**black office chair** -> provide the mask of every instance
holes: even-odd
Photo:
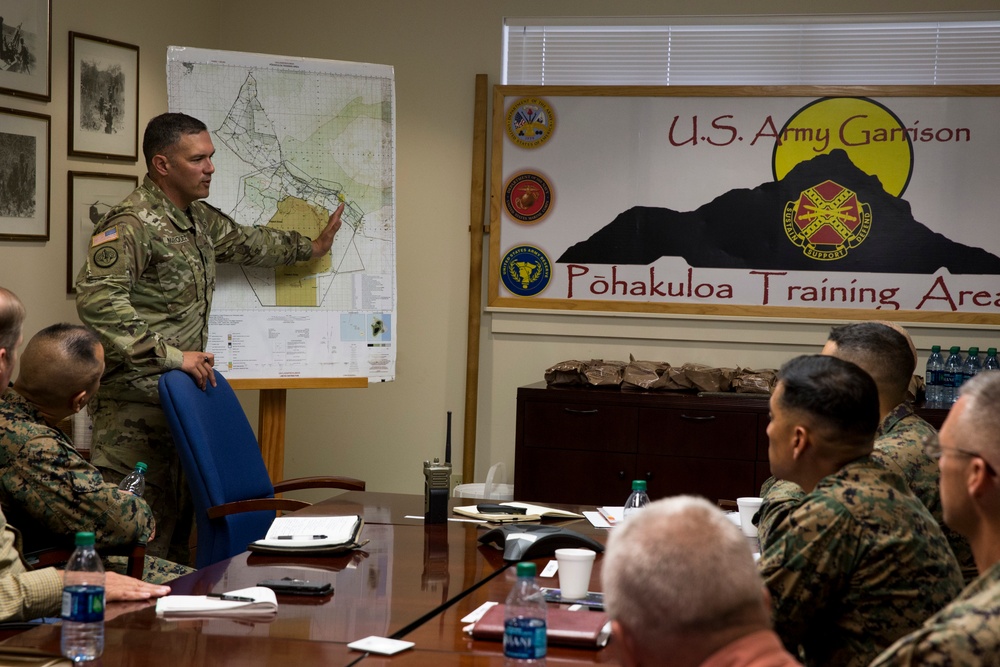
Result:
[[[197,531],[196,566],[200,568],[245,551],[249,543],[264,537],[279,510],[294,510],[310,505],[304,501],[274,497],[276,493],[308,488],[365,489],[365,481],[347,477],[303,477],[272,484],[253,431],[234,392],[220,372],[215,372],[217,386],[200,390],[190,375],[174,369],[162,375],[159,381],[159,394],[195,504]]]

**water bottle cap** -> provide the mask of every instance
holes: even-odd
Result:
[[[632,491],[647,491],[647,484],[646,480],[634,480],[632,483]]]
[[[995,356],[997,353],[997,348],[993,347],[989,347],[991,348],[988,348],[987,355],[990,356]]]
[[[75,539],[75,546],[93,546],[95,543],[95,533],[91,532],[77,532]]]
[[[978,355],[979,351],[979,347],[973,346],[969,348],[969,354],[972,355]]]
[[[949,351],[950,351],[950,354],[956,354],[960,352],[960,347],[958,346],[952,346]]]
[[[140,461],[136,463],[135,468],[140,471],[144,473],[148,470],[148,467],[146,463]]]
[[[536,564],[532,562],[518,562],[516,570],[518,578],[529,577],[535,577],[537,571]]]
[[[940,347],[939,345],[933,345],[931,349],[932,351],[932,353],[939,353],[941,348]]]

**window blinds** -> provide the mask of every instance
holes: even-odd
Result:
[[[535,20],[508,19],[505,23],[505,84],[544,85],[961,85],[1000,83],[1000,20],[978,21],[852,22],[830,23],[778,21],[758,24],[653,25],[646,22],[634,24],[583,25],[581,20],[567,20],[561,25]]]

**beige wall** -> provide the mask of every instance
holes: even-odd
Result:
[[[165,49],[169,44],[388,64],[395,68],[397,103],[397,249],[399,310],[397,381],[359,390],[302,390],[290,392],[287,432],[286,476],[336,472],[365,478],[371,490],[417,492],[422,488],[421,460],[443,453],[446,410],[454,412],[453,447],[461,452],[465,381],[472,112],[475,74],[488,73],[491,85],[499,82],[503,16],[700,14],[746,13],[747,3],[731,0],[724,2],[558,0],[543,3],[514,0],[374,0],[363,3],[322,0],[177,0],[171,3],[140,1],[53,0],[53,100],[49,105],[4,97],[0,104],[53,115],[52,234],[49,243],[0,243],[0,283],[21,295],[29,306],[28,335],[55,320],[76,318],[72,300],[65,295],[66,169],[141,173],[142,167],[66,159],[67,31],[72,30],[138,44],[141,48],[140,124],[165,108]],[[516,387],[542,379],[543,369],[557,361],[572,358],[640,358],[773,368],[789,357],[818,349],[831,322],[793,321],[486,313],[483,318],[476,478],[481,481],[490,462],[505,461],[512,470]],[[998,331],[958,327],[910,327],[923,356],[931,344],[997,345]],[[838,5],[840,12],[936,11],[937,0],[846,0]],[[787,0],[767,3],[768,14],[799,13],[821,4]],[[954,0],[949,11],[996,11],[997,0]],[[244,391],[241,396],[255,423],[256,395]]]

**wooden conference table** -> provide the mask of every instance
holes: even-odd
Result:
[[[371,667],[383,665],[503,665],[501,643],[474,640],[463,632],[460,619],[487,601],[503,601],[515,580],[515,572],[495,548],[479,544],[477,537],[494,525],[456,521],[424,526],[422,495],[349,492],[300,510],[297,515],[361,515],[366,520],[362,537],[371,541],[362,549],[343,556],[315,558],[264,556],[246,552],[171,582],[174,594],[222,592],[256,585],[260,580],[293,577],[334,584],[334,594],[320,598],[279,595],[277,618],[265,623],[220,619],[169,621],[156,617],[153,603],[121,603],[110,606],[105,629],[105,651],[99,663],[103,667],[189,665],[281,665],[285,667],[314,664]],[[415,641],[416,648],[388,657],[348,650],[347,643],[372,635]],[[60,625],[42,625],[8,639],[5,644],[59,652]],[[550,647],[548,662],[570,665],[615,662],[614,649],[591,650]],[[585,518],[545,523],[565,526],[604,542],[607,532],[593,528]],[[600,590],[600,555],[592,575],[591,590]],[[476,503],[472,500],[450,499],[451,506]],[[556,578],[539,580],[543,586],[558,586]],[[539,572],[549,559],[539,559]],[[578,511],[585,508],[560,505]]]

